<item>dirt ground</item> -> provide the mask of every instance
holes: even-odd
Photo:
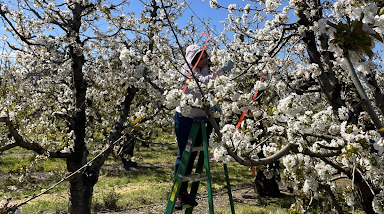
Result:
[[[232,195],[235,206],[236,204],[265,206],[272,201],[276,199],[273,198],[265,197],[262,198],[257,196],[257,195],[254,191],[252,186],[246,186],[248,187],[236,188],[232,188]],[[116,212],[100,212],[98,213],[119,214],[157,214],[164,213],[166,205],[164,202],[164,204],[150,205],[143,207],[133,209],[123,210]],[[215,211],[215,214],[219,214],[222,212],[217,212],[218,209],[230,211],[231,208],[227,192],[225,191],[213,195],[213,203]],[[208,199],[206,195],[204,196],[198,196],[197,199],[198,205],[193,210],[193,214],[204,214],[209,213],[209,208]],[[292,197],[286,192],[282,192],[283,197]],[[186,211],[184,210],[172,212],[176,214],[184,213]]]

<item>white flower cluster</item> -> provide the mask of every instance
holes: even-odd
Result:
[[[266,0],[265,3],[265,8],[266,12],[270,13],[271,12],[278,8],[279,6],[280,8],[281,3],[277,1],[273,0]]]
[[[349,186],[348,185],[345,189],[344,187],[343,194],[344,198],[346,203],[347,203],[348,206],[353,207],[355,203],[355,198],[353,189]]]
[[[128,63],[132,61],[136,55],[135,50],[132,48],[129,49],[125,48],[121,51],[119,59],[120,58],[121,61]]]
[[[263,90],[267,88],[268,87],[268,83],[261,81],[257,81],[254,86],[254,90],[253,88],[254,91],[259,90]]]
[[[342,106],[342,107],[338,109],[338,115],[341,121],[342,120],[347,120],[349,117],[349,112],[348,108],[347,108],[344,106]]]
[[[279,112],[283,112],[286,115],[293,117],[298,116],[296,115],[304,110],[300,104],[300,102],[299,95],[293,93],[285,98],[280,100],[278,105],[277,108],[280,111],[275,111],[275,115],[278,115]]]
[[[233,159],[228,155],[228,153],[226,149],[225,149],[223,145],[226,144],[229,146],[232,139],[233,133],[233,131],[235,127],[234,125],[230,125],[226,124],[220,131],[223,135],[221,141],[219,142],[215,142],[217,141],[214,133],[211,134],[209,140],[209,145],[212,149],[213,154],[216,160],[216,161],[220,162],[227,163]]]
[[[228,7],[228,11],[231,13],[233,13],[233,12],[236,8],[236,4],[230,4]]]
[[[377,150],[379,155],[382,155],[384,152],[384,138],[382,137],[376,142],[375,142],[373,146],[375,147],[373,148]]]
[[[180,106],[183,110],[182,111],[183,116],[187,116],[189,114],[193,107],[197,108],[200,104],[198,99],[195,99],[193,95],[191,94],[184,94],[184,93],[181,95]]]
[[[178,89],[172,89],[174,90],[166,91],[165,91],[163,95],[165,96],[165,103],[164,103],[167,107],[168,108],[172,109],[180,105],[180,101],[181,95],[182,92]]]
[[[218,0],[210,0],[210,7],[214,9],[216,9],[214,8],[218,9],[219,5],[217,1]]]
[[[255,57],[254,56],[252,53],[246,52],[244,54],[243,60],[244,58],[244,61],[251,63],[254,62]],[[237,35],[239,35],[238,33]]]
[[[12,208],[13,207],[13,203],[11,201],[12,198],[4,196],[4,199],[0,201],[0,210],[5,210],[9,208]],[[18,207],[14,212],[10,212],[8,213],[17,214],[21,214],[22,212],[22,207]]]
[[[244,8],[244,10],[245,14],[249,14],[251,9],[250,6],[250,4],[247,4]]]
[[[377,194],[376,194],[372,202],[373,209],[376,213],[380,214],[384,214],[384,189],[383,189]]]

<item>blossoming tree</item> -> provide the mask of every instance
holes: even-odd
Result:
[[[325,211],[335,210],[339,213],[357,208],[362,208],[368,213],[383,213],[383,168],[382,164],[383,140],[383,108],[381,87],[383,83],[381,68],[382,59],[379,51],[373,47],[377,43],[382,43],[383,23],[383,4],[378,1],[258,1],[253,5],[242,5],[232,4],[227,7],[221,6],[217,0],[210,0],[210,7],[217,9],[228,9],[228,18],[222,22],[224,29],[220,36],[213,38],[216,43],[227,39],[226,34],[232,31],[235,35],[233,40],[223,49],[213,46],[210,54],[214,69],[228,61],[234,61],[237,67],[231,72],[218,77],[204,85],[196,81],[187,83],[189,87],[197,91],[203,89],[205,105],[201,106],[211,118],[210,106],[219,105],[223,110],[221,130],[211,135],[210,143],[217,161],[227,162],[233,160],[247,166],[257,166],[269,177],[278,172],[268,168],[269,164],[281,158],[284,165],[284,174],[281,184],[292,187],[299,199],[292,206],[290,211],[305,212],[313,198],[324,197],[330,206],[324,207]],[[166,104],[169,108],[180,105],[187,110],[197,105],[193,97],[182,94],[178,88],[165,91]],[[334,181],[342,178],[349,180],[349,184],[340,195],[336,192]],[[245,116],[237,129],[238,118],[244,111]],[[342,207],[340,201],[345,201],[346,207]],[[163,84],[169,81],[168,77],[161,82]],[[261,151],[266,158],[259,157]],[[362,201],[360,207],[355,201]],[[255,98],[255,91],[259,92]]]
[[[102,1],[32,1],[27,0],[1,4],[0,14],[6,30],[13,36],[12,40],[5,41],[12,52],[12,57],[6,67],[2,67],[1,80],[1,144],[0,151],[5,151],[17,146],[36,152],[36,161],[51,158],[62,158],[66,160],[69,184],[69,213],[90,213],[93,188],[99,177],[100,168],[111,153],[128,139],[132,137],[132,131],[139,122],[144,126],[152,119],[160,124],[168,122],[169,118],[160,114],[167,114],[161,106],[162,102],[158,97],[158,91],[145,81],[151,75],[143,75],[143,63],[149,63],[147,54],[152,53],[154,36],[158,37],[167,26],[162,21],[156,1],[143,2],[143,12],[141,18],[135,18],[133,13],[125,10],[130,7],[127,2],[112,4]],[[182,6],[178,1],[167,1],[171,17],[179,17]],[[135,57],[123,66],[120,57],[121,53],[128,49]],[[90,153],[98,154],[100,150],[104,152],[86,167]],[[167,39],[163,39],[168,54],[172,54]],[[20,179],[22,181],[32,169],[32,163]],[[154,86],[156,79],[149,82]],[[161,63],[155,62],[161,70]],[[165,52],[162,57],[168,57]]]
[[[211,135],[210,144],[217,160],[226,162],[233,159],[244,165],[261,166],[267,176],[277,173],[264,166],[280,158],[285,166],[282,184],[291,186],[298,197],[296,203],[292,205],[291,211],[305,212],[313,198],[324,196],[338,213],[357,207],[356,201],[361,201],[363,209],[368,213],[383,213],[383,158],[383,110],[382,92],[383,76],[381,68],[382,59],[380,53],[373,45],[383,42],[383,6],[381,1],[303,1],[299,0],[283,1],[258,1],[253,5],[240,6],[234,3],[225,8],[215,0],[210,0],[210,7],[218,9],[228,9],[229,13],[223,34],[231,30],[236,34],[228,50],[213,49],[212,61],[221,64],[228,60],[235,61],[236,67],[231,73],[217,78],[205,86],[216,95],[206,94],[206,101],[211,105],[220,105],[223,110],[222,128],[216,137]],[[341,178],[349,179],[350,185],[344,189],[341,197],[336,194],[333,181]],[[247,111],[239,129],[235,127],[238,120],[235,115],[240,115],[243,111]],[[348,207],[341,207],[340,200],[345,200]],[[265,158],[259,158],[259,152],[263,152]],[[260,93],[253,99],[256,90]],[[258,81],[263,74],[263,82]]]
[[[198,106],[193,97],[181,94],[179,69],[185,62],[182,56],[182,48],[201,38],[192,22],[182,27],[177,24],[177,20],[186,4],[180,1],[162,0],[149,0],[141,17],[137,18],[123,10],[124,3],[106,6],[103,1],[66,1],[60,4],[54,1],[32,2],[26,0],[14,5],[2,5],[0,15],[19,45],[8,44],[15,52],[15,60],[1,83],[1,113],[2,151],[17,146],[36,151],[39,158],[66,158],[68,172],[74,172],[86,163],[89,152],[113,143],[122,136],[129,136],[129,130],[138,118],[152,117],[158,123],[169,122],[169,117],[156,116],[163,111],[180,105],[187,111],[193,107],[204,108],[213,123],[211,107],[215,105],[222,107],[220,130],[216,125],[216,133],[211,135],[210,144],[216,160],[226,162],[234,160],[245,166],[257,166],[268,178],[277,172],[267,166],[279,159],[285,164],[281,184],[291,186],[298,198],[291,208],[292,212],[304,212],[310,204],[311,199],[323,196],[332,205],[323,209],[335,210],[339,213],[359,207],[356,201],[362,201],[362,208],[368,213],[383,213],[384,201],[382,154],[384,150],[382,122],[384,107],[382,89],[384,83],[381,68],[381,55],[374,45],[382,41],[384,16],[381,2],[373,0],[362,1],[348,0],[331,1],[307,0],[273,1],[253,0],[254,4],[221,6],[217,0],[208,1],[213,9],[228,10],[228,18],[222,21],[224,31],[210,40],[211,69],[216,69],[229,61],[235,62],[235,68],[204,85],[196,81],[188,81],[188,87],[203,93],[204,105]],[[80,173],[70,178],[70,213],[89,213],[93,185],[97,182],[99,170],[114,147],[107,147],[106,152]],[[335,191],[333,180],[343,177],[351,183],[343,192],[342,198]],[[140,94],[142,106],[131,108],[132,100]],[[97,132],[102,132],[106,140],[101,142],[94,138]],[[108,28],[99,29],[100,20],[106,21]],[[236,125],[243,111],[245,116],[237,129]],[[234,40],[227,37],[229,32],[234,32]],[[126,38],[128,33],[133,33],[133,39]],[[346,208],[341,205],[340,200],[345,200]]]

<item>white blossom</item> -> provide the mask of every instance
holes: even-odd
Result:
[[[217,10],[219,5],[217,1],[217,0],[210,0],[210,7],[214,9],[216,8]]]
[[[230,4],[228,7],[228,11],[231,13],[233,13],[233,12],[236,8],[236,4]]]
[[[342,107],[338,109],[338,115],[341,120],[347,120],[349,116],[349,111],[346,107],[342,106]]]

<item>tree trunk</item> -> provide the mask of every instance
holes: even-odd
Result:
[[[87,84],[84,78],[82,67],[83,68],[85,61],[85,56],[79,53],[75,46],[69,46],[70,51],[69,51],[72,62],[72,75],[75,94],[75,110],[73,116],[73,121],[70,125],[74,132],[74,148],[70,158],[67,158],[67,168],[69,172],[74,172],[86,164],[87,160],[88,152],[85,142],[85,138],[86,116],[85,112],[86,108],[86,96]],[[69,193],[69,213],[74,214],[89,214],[90,212],[92,193],[94,183],[86,180],[81,173],[78,173],[69,180],[70,184]],[[68,30],[68,37],[75,37],[76,43],[82,46],[82,43],[80,39],[79,34],[81,23],[81,14],[84,9],[80,4],[75,3],[72,11],[73,15],[73,19]]]
[[[91,214],[91,205],[94,185],[97,183],[99,175],[99,171],[112,150],[112,147],[110,147],[100,156],[93,161],[91,166],[86,167],[83,172],[73,176],[70,180],[69,199],[69,214]],[[125,122],[128,115],[130,106],[135,95],[138,90],[133,87],[127,88],[127,94],[123,103],[123,107],[120,113],[119,120],[115,123],[114,128],[110,134],[109,139],[110,145],[118,139],[119,139],[124,128],[123,124]],[[67,165],[69,172],[74,172],[85,164],[88,153],[85,147],[84,151],[85,151],[83,155],[77,155],[74,153],[71,157],[67,159]]]
[[[254,183],[254,189],[256,193],[260,196],[280,197],[281,195],[277,181],[281,179],[278,175],[272,175],[274,176],[270,179],[267,178],[262,170],[261,170],[257,172],[256,177]],[[275,170],[279,170],[279,161],[276,161],[276,162],[269,164],[269,169]],[[258,154],[260,158],[265,158],[265,157],[261,151],[259,154]]]
[[[68,212],[71,214],[91,214],[91,205],[93,189],[94,184],[97,182],[97,178],[96,178],[89,173],[85,174],[79,173],[73,176],[70,180],[69,197],[69,208]],[[72,161],[73,158],[68,158],[67,161],[68,169],[73,168],[78,168],[82,167],[74,167],[76,161]],[[91,180],[94,179],[94,181]]]
[[[359,188],[361,196],[360,198],[361,198],[364,211],[368,214],[375,214],[375,210],[374,212],[372,205],[372,202],[374,198],[374,195],[367,183],[359,172],[355,172],[355,182],[354,182]]]

